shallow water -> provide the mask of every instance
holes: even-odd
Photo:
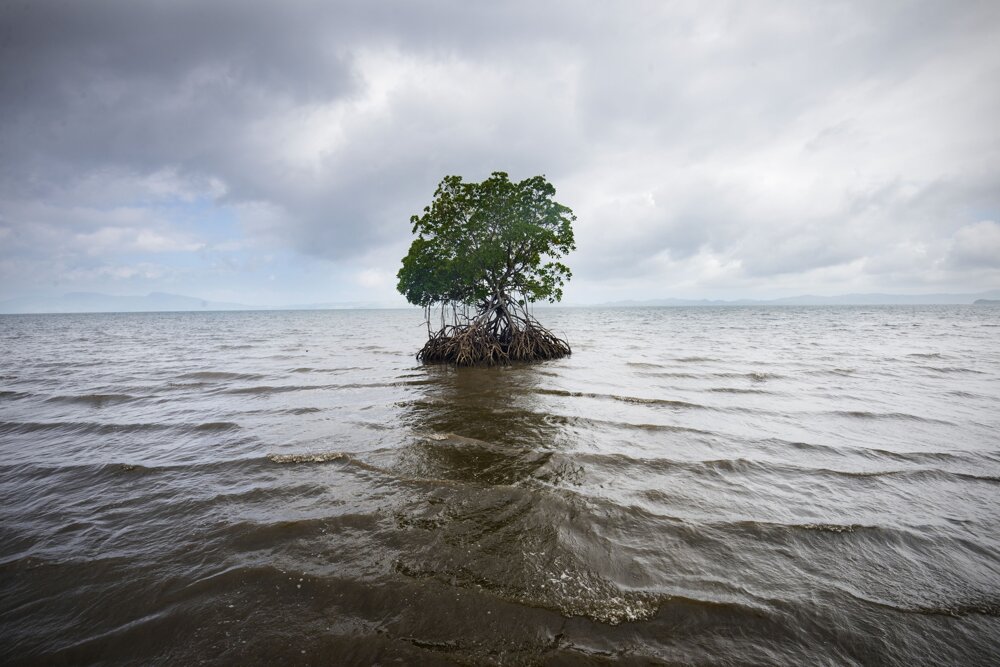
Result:
[[[539,319],[572,342],[573,356],[536,365],[494,369],[423,367],[412,358],[426,333],[414,311],[360,311],[0,316],[0,661],[24,664],[307,664],[372,663],[487,664],[722,663],[842,665],[991,664],[1000,658],[1000,309],[972,307],[539,309]]]

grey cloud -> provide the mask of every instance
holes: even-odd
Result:
[[[42,2],[5,10],[4,33],[0,47],[3,146],[18,159],[16,166],[7,161],[5,184],[17,181],[25,166],[66,179],[77,168],[130,167],[141,171],[176,165],[198,171],[224,170],[242,162],[241,148],[252,120],[296,104],[348,93],[351,87],[349,62],[315,35],[301,34],[302,39],[288,39],[309,24],[282,31],[279,13],[271,17],[252,12],[227,11],[220,4],[65,3],[59,4]]]
[[[982,221],[962,227],[955,235],[948,254],[948,262],[953,267],[961,269],[993,269],[1000,268],[1000,225],[995,221]]]
[[[358,49],[404,42],[432,52],[484,48],[514,31],[531,32],[532,21],[522,14],[482,9],[465,14],[468,21],[456,31],[444,20],[453,7],[416,11],[408,2],[376,8],[370,3],[297,3],[290,10],[254,3],[72,3],[7,6],[0,55],[1,143],[7,155],[0,187],[8,197],[50,196],[76,177],[110,169],[146,174],[169,166],[193,177],[218,177],[228,189],[221,203],[259,201],[272,204],[285,215],[273,232],[304,252],[335,258],[362,251],[385,238],[388,214],[402,214],[402,229],[410,213],[420,209],[439,178],[449,171],[486,173],[499,167],[535,172],[540,162],[526,150],[517,118],[488,118],[459,127],[462,119],[448,117],[449,99],[401,99],[387,115],[355,128],[347,146],[324,159],[316,173],[303,174],[280,163],[275,154],[282,141],[266,123],[294,115],[299,108],[349,100],[360,92],[353,55]],[[565,144],[551,148],[550,155],[572,155]],[[527,148],[545,147],[544,138]]]
[[[995,174],[1000,166],[1000,140],[992,122],[1000,100],[989,76],[1000,63],[988,37],[1000,22],[1000,8],[988,2],[673,4],[402,2],[177,2],[33,2],[0,6],[0,225],[23,240],[6,254],[87,255],[95,238],[140,248],[139,228],[187,248],[198,244],[154,215],[132,225],[92,214],[135,203],[125,184],[172,172],[178,190],[238,212],[246,234],[258,242],[337,262],[380,257],[409,236],[408,217],[427,203],[439,178],[453,172],[475,180],[498,168],[520,177],[546,172],[578,215],[579,251],[569,263],[592,280],[630,277],[661,284],[703,257],[740,269],[733,280],[783,276],[868,260],[867,269],[935,259],[930,255],[898,253],[892,248],[934,244],[954,248],[946,265],[957,271],[971,263],[962,231],[1000,210]],[[57,211],[40,222],[29,215],[42,201]]]

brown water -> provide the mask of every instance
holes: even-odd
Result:
[[[541,319],[575,346],[572,357],[531,366],[461,370],[417,365],[412,356],[426,336],[418,313],[407,311],[0,316],[0,662],[19,664],[582,664],[629,663],[830,665],[996,664],[1000,659],[1000,309],[968,307],[564,309],[537,311]]]

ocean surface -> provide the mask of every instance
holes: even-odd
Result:
[[[540,321],[570,340],[573,356],[540,364],[486,370],[422,366],[413,357],[427,335],[419,311],[245,312],[0,316],[0,663],[129,665],[546,664],[1000,665],[1000,307],[762,307],[537,310]]]

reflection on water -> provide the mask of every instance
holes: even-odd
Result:
[[[556,429],[545,421],[533,407],[531,390],[537,387],[537,367],[520,365],[509,368],[477,369],[456,369],[443,366],[427,366],[424,370],[431,381],[421,396],[404,405],[401,421],[416,434],[421,434],[413,446],[404,450],[402,468],[422,468],[432,477],[437,470],[440,478],[480,485],[511,485],[526,481],[548,461]]]
[[[576,541],[592,529],[585,504],[578,496],[560,490],[583,471],[567,457],[553,457],[558,426],[544,418],[538,396],[539,366],[524,365],[500,369],[453,369],[429,366],[426,373],[435,380],[421,398],[410,404],[403,419],[417,434],[405,446],[393,451],[388,468],[401,479],[435,480],[433,485],[417,484],[395,517],[411,548],[394,563],[397,571],[410,577],[431,578],[442,584],[491,592],[502,599],[614,624],[649,616],[657,609],[653,597],[624,591],[608,578],[615,565],[609,558],[583,560]],[[455,432],[472,434],[476,437],[458,436]]]
[[[494,370],[417,365],[411,355],[422,343],[419,316],[408,312],[219,313],[1,317],[0,333],[9,352],[0,373],[0,657],[22,664],[258,664],[411,663],[506,664],[630,662],[806,664],[987,664],[996,660],[1000,630],[1000,419],[1000,311],[974,308],[709,308],[546,311],[544,321],[575,345],[571,358]]]
[[[490,443],[514,446],[550,446],[558,437],[559,426],[541,412],[545,408],[533,393],[543,386],[545,369],[539,365],[518,365],[505,368],[477,368],[457,369],[444,366],[427,366],[423,370],[428,380],[427,391],[408,405],[402,421],[415,429],[430,429],[435,432],[458,433]]]

